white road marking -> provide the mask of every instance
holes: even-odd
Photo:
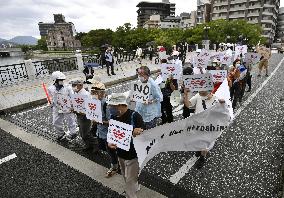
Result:
[[[170,181],[174,184],[177,184],[182,177],[185,176],[185,175],[189,170],[196,162],[199,158],[199,157],[194,156],[190,158],[175,174],[170,177]]]
[[[0,159],[0,165],[3,163],[10,161],[12,159],[16,158],[17,157],[15,153],[12,154],[4,158]]]
[[[282,58],[282,59],[275,69],[274,70],[254,93],[249,96],[248,98],[236,112],[235,114],[235,118],[246,108],[263,88],[268,82],[275,74],[280,67],[284,60],[284,58]],[[186,172],[187,174],[188,172],[195,163],[197,160],[195,156],[191,158],[175,173],[175,174],[170,177],[170,180],[173,184],[177,184],[181,178],[185,176]]]

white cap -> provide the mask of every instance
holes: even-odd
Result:
[[[178,56],[179,54],[179,52],[177,51],[173,51],[172,55],[174,56]]]
[[[112,93],[112,94],[108,96],[107,104],[110,105],[128,105],[127,100],[127,94],[123,93]]]
[[[66,78],[66,77],[63,73],[59,71],[56,71],[52,73],[52,78],[54,81],[58,79],[63,80],[67,79]]]

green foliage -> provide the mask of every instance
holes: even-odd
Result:
[[[47,38],[43,37],[37,41],[37,45],[36,45],[35,49],[40,50],[47,51],[48,50],[47,45],[46,39]]]
[[[242,36],[243,40],[247,38],[246,44],[255,45],[260,41],[261,43],[265,43],[266,39],[261,36],[262,28],[257,24],[251,24],[244,20],[237,20],[229,21],[221,19],[222,20],[217,20],[207,23],[199,25],[194,28],[185,30],[176,28],[170,29],[160,29],[152,28],[154,29],[132,28],[130,23],[126,23],[123,25],[118,27],[114,32],[109,29],[102,29],[92,30],[87,33],[80,33],[76,36],[81,42],[83,47],[88,48],[95,49],[105,44],[110,44],[116,47],[121,47],[127,50],[132,50],[137,48],[137,46],[146,47],[146,43],[151,42],[155,43],[157,45],[162,45],[168,48],[180,42],[186,42],[192,45],[195,44],[201,44],[204,37],[204,27],[209,26],[210,28],[208,36],[212,44],[226,43],[236,43],[240,41]]]

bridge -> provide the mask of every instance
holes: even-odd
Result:
[[[15,56],[19,56],[23,55],[23,53],[21,49],[22,48],[0,48],[0,57],[4,57]]]

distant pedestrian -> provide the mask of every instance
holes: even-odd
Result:
[[[111,46],[110,48],[109,46],[105,53],[105,58],[106,62],[107,72],[108,76],[115,75],[116,75],[114,72],[114,68],[113,64],[114,62],[114,58],[111,52],[112,48],[111,50]],[[111,66],[111,75],[110,72],[109,74],[109,69]]]
[[[267,47],[267,51],[265,52],[264,52],[261,50],[260,49],[259,45],[256,49],[256,52],[261,54],[261,56],[258,68],[259,68],[258,78],[259,76],[260,78],[262,70],[265,70],[265,74],[266,72],[265,76],[268,77],[268,60],[269,60],[271,56],[271,52]]]

